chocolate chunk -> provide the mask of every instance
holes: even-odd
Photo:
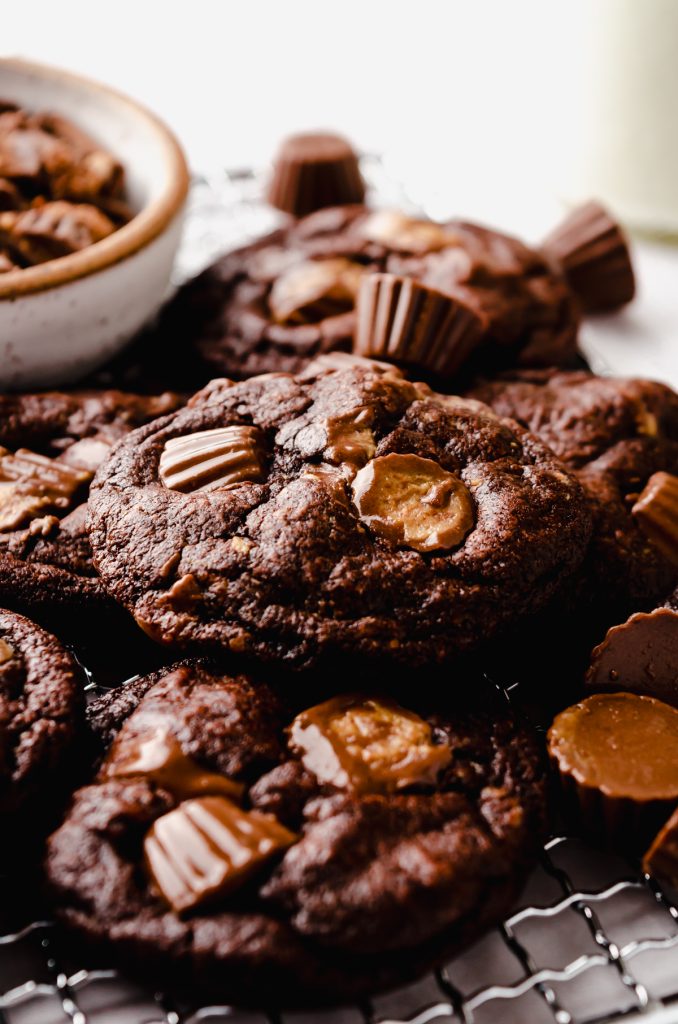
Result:
[[[268,192],[268,201],[277,208],[300,217],[325,207],[361,203],[365,193],[365,186],[361,175],[357,156],[350,144],[342,137],[334,134],[314,133],[303,133],[286,138],[277,154],[272,178]]]
[[[23,448],[18,449],[14,454],[0,447],[0,530],[11,530],[29,521],[37,514],[49,510],[69,508],[78,489],[90,480],[92,474],[86,470],[74,468],[54,459],[39,455]]]
[[[377,273],[368,275],[362,281],[358,295],[355,351],[364,356],[384,358],[436,374],[449,376],[456,372],[476,349],[482,339],[483,325],[479,317],[461,302],[434,289],[426,287],[409,278]]]
[[[674,565],[678,568],[678,476],[664,472],[657,472],[652,475],[632,509],[632,513],[643,531],[662,554]]]
[[[370,409],[364,408],[354,413],[329,418],[326,422],[326,447],[323,454],[327,461],[336,465],[346,464],[357,469],[365,464],[375,454],[376,444],[374,435],[370,428],[372,418]]]
[[[611,628],[602,643],[594,649],[586,678],[587,688],[596,691],[623,690],[655,697],[678,708],[678,611],[663,606],[648,613],[635,613],[626,622]]]
[[[353,499],[361,518],[371,531],[398,545],[406,546],[422,552],[451,548],[459,545],[474,524],[473,506],[469,492],[459,477],[445,470],[433,460],[410,454],[404,455],[394,453],[374,459],[361,469],[353,482]]]
[[[186,801],[156,820],[144,841],[144,851],[148,869],[163,897],[174,910],[181,913],[228,894],[240,887],[267,861],[293,844],[298,838],[271,816],[255,811],[246,812],[224,797],[211,796]]]
[[[140,734],[136,732],[128,733],[124,728],[114,742],[102,767],[101,775],[105,778],[135,778],[142,777],[170,791],[176,798],[181,800],[202,795],[219,795],[238,801],[242,798],[243,785],[217,773],[204,770],[191,758],[185,755],[180,744],[165,725],[160,724],[154,729],[147,729]]]
[[[543,242],[543,250],[560,263],[570,285],[587,311],[612,310],[631,301],[635,293],[635,282],[628,242],[620,226],[598,202],[591,201],[574,210]]]
[[[348,695],[334,698],[303,712],[296,717],[289,731],[291,749],[300,757],[306,769],[314,775],[320,784],[360,793],[390,793],[418,785],[432,786],[451,760],[451,751],[448,743],[435,743],[430,725],[417,715],[385,697],[373,698],[357,695]]]
[[[187,492],[232,488],[246,482],[256,482],[264,479],[264,471],[261,433],[257,428],[246,426],[229,426],[194,433],[186,436],[168,439],[160,458],[159,473],[160,479],[168,489]]]
[[[457,238],[453,232],[432,221],[416,219],[395,210],[382,210],[373,213],[361,223],[360,232],[364,238],[398,252],[416,255],[435,252],[457,243]]]
[[[549,750],[560,777],[566,799],[584,827],[598,834],[627,846],[643,840],[650,830],[655,830],[672,810],[678,800],[678,710],[654,698],[624,692],[612,694],[596,694],[565,710],[556,717],[548,734]]]
[[[656,836],[643,858],[643,870],[648,874],[673,887],[678,889],[678,809],[671,816]]]
[[[316,322],[348,312],[353,309],[359,284],[365,270],[359,263],[341,257],[316,261],[306,261],[293,267],[277,279],[271,290],[268,301],[271,312],[278,323],[300,324]]]
[[[8,212],[0,215],[0,238],[26,262],[34,265],[79,251],[110,235],[115,229],[113,222],[93,205],[71,203],[60,200],[37,205],[17,213]]]

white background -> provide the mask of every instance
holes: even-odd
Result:
[[[144,101],[172,125],[186,147],[192,166],[203,170],[266,162],[283,133],[324,126],[345,132],[363,149],[385,153],[390,170],[433,217],[458,215],[480,219],[537,241],[553,222],[568,199],[588,197],[588,188],[620,210],[623,188],[635,187],[648,197],[663,195],[662,181],[673,191],[678,218],[678,58],[678,0],[307,0],[118,0],[114,5],[87,0],[4,0],[0,28],[0,52],[46,61],[102,79]],[[589,352],[598,366],[660,377],[678,384],[678,258],[674,250],[643,244],[637,247],[642,297],[624,317],[599,324],[584,335]]]

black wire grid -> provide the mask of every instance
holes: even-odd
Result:
[[[514,914],[472,947],[423,980],[359,1006],[312,1012],[253,1012],[225,1006],[180,1005],[166,994],[143,990],[112,969],[83,970],[73,958],[66,935],[48,918],[33,920],[17,931],[0,935],[0,1024],[261,1024],[494,1024],[601,1024],[622,1019],[678,1021],[678,906],[657,883],[634,864],[589,848],[573,836],[552,836]],[[196,177],[188,209],[184,244],[177,265],[176,282],[191,277],[223,250],[275,227],[276,215],[261,203],[261,175],[245,169]],[[382,202],[414,210],[415,206],[378,157],[364,157],[363,166],[370,186]],[[0,911],[11,893],[9,880],[0,878]],[[516,685],[500,691],[511,704],[516,705]],[[92,696],[104,690],[92,680],[86,687]]]

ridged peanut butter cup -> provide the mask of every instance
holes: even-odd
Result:
[[[641,850],[666,820],[678,803],[678,710],[654,698],[624,692],[611,694],[595,694],[562,712],[555,718],[548,735],[549,752],[560,777],[566,812],[583,830],[597,838],[625,848]]]
[[[361,174],[357,155],[349,142],[339,135],[324,133],[304,133],[291,136],[282,143],[276,158],[268,193],[268,203],[283,211],[301,217],[324,207],[361,203],[365,195],[365,184]]]
[[[643,868],[646,873],[656,878],[663,883],[678,889],[678,810],[676,810],[661,829],[653,841],[643,858]]]
[[[599,203],[591,201],[575,209],[544,241],[543,250],[560,264],[573,291],[577,294],[584,309],[591,312],[615,309],[631,301],[635,293],[635,279],[628,242],[621,227]]]
[[[472,310],[450,296],[420,284],[413,279],[385,273],[364,275],[358,292],[357,321],[354,350],[359,355],[391,361],[442,376],[450,376],[457,372],[477,347],[483,336],[483,323]]]
[[[674,566],[678,567],[678,476],[664,472],[657,472],[651,476],[632,509],[632,513],[642,530],[654,545]]]
[[[609,629],[603,641],[592,652],[591,663],[586,676],[587,688],[593,691],[628,691],[658,698],[678,709],[678,610],[666,606],[657,608],[650,612],[635,613],[627,621]]]

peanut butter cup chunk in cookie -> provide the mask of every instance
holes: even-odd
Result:
[[[590,532],[580,486],[551,452],[516,424],[500,419],[481,403],[443,395],[361,361],[345,369],[298,377],[272,373],[237,384],[215,381],[176,414],[138,430],[117,447],[98,472],[90,497],[90,537],[101,581],[157,642],[205,651],[231,650],[304,668],[325,656],[368,656],[415,664],[434,664],[471,649],[501,627],[541,606],[581,558]]]

